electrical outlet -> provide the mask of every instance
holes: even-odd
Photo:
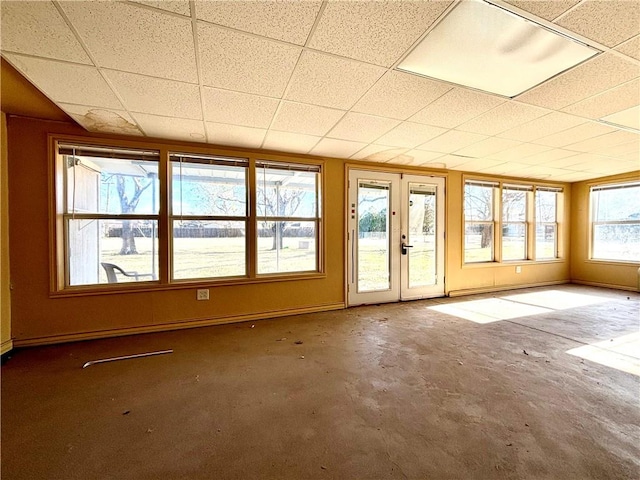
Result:
[[[522,267],[520,266],[516,266],[515,268],[515,272],[516,274],[520,274],[522,271]]]
[[[209,300],[209,289],[197,289],[197,294],[196,299],[199,300]]]

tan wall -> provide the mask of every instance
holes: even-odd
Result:
[[[571,248],[571,276],[574,282],[621,288],[632,290],[638,290],[640,286],[639,271],[640,264],[628,264],[612,262],[607,262],[590,260],[590,237],[589,218],[590,212],[589,197],[591,185],[605,183],[614,183],[632,180],[638,181],[640,177],[640,172],[636,172],[573,184],[574,207],[571,225],[572,229]]]
[[[9,230],[8,187],[8,177],[7,160],[8,154],[7,131],[7,121],[6,114],[2,111],[1,120],[0,143],[1,144],[0,167],[0,278],[0,354],[3,354],[12,349],[11,314],[10,278],[9,263]]]

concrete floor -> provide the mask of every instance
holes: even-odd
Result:
[[[16,352],[2,368],[2,479],[316,479],[473,478],[482,479],[638,479],[640,475],[640,377],[566,353],[571,349],[639,332],[640,294],[569,285],[494,294],[365,307],[248,323],[36,348]],[[88,360],[170,348],[174,354],[81,367]],[[618,358],[633,369],[639,364],[628,351]],[[474,321],[442,312],[469,311]]]

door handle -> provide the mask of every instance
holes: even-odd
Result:
[[[413,248],[413,246],[412,245],[408,245],[404,242],[402,242],[401,247],[401,251],[402,255],[406,255],[408,252],[407,248]]]

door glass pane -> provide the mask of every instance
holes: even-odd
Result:
[[[371,182],[360,182],[358,188],[358,212],[357,291],[362,292],[378,290],[388,290],[390,286],[390,246],[389,223],[390,184],[375,184]]]
[[[409,201],[408,244],[413,246],[408,249],[409,288],[436,284],[436,186],[409,184]]]

